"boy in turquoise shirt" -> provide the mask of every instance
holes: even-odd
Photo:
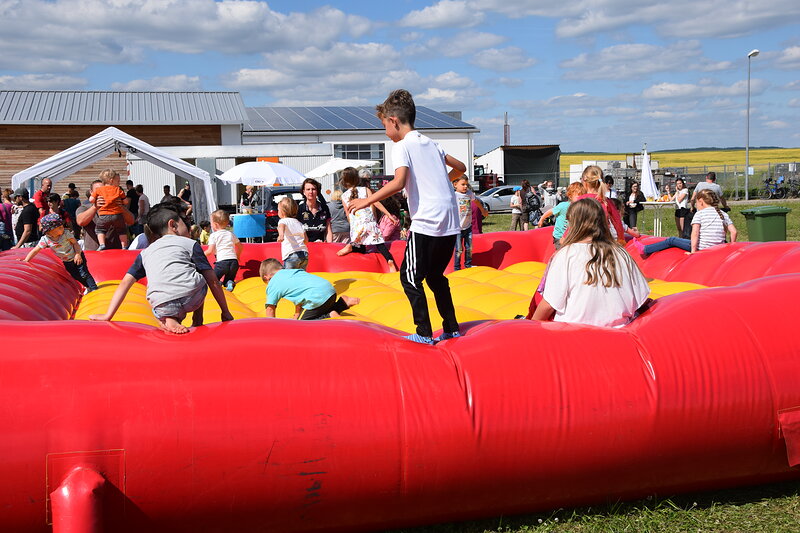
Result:
[[[337,299],[336,291],[330,282],[320,277],[308,273],[301,269],[284,269],[278,260],[272,258],[262,261],[259,272],[262,279],[267,285],[265,310],[267,318],[274,318],[277,305],[280,299],[284,298],[295,304],[295,312],[292,318],[303,320],[314,320],[332,317],[338,317],[343,311],[360,302],[359,298],[343,295]]]

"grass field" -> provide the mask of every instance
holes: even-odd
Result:
[[[651,152],[651,159],[658,162],[660,168],[669,167],[695,167],[733,165],[740,165],[743,169],[745,161],[745,154],[743,149],[737,150],[680,151]],[[750,165],[760,165],[769,163],[800,162],[800,148],[790,148],[786,149],[750,149]],[[614,161],[626,159],[626,154],[592,153],[582,153],[578,154],[562,153],[560,161],[561,172],[568,172],[570,164],[581,164],[586,160]]]
[[[496,517],[484,520],[436,525],[395,531],[394,533],[595,533],[639,532],[680,533],[689,531],[701,533],[753,533],[800,532],[800,481],[725,490],[656,497],[630,502],[619,502],[591,507],[555,510],[543,513],[509,517]],[[757,205],[779,205],[792,209],[787,215],[787,240],[800,240],[800,200],[731,202],[731,217],[740,233],[740,241],[748,240],[747,224],[740,210]],[[507,231],[510,225],[510,214],[492,214],[484,223],[484,232]],[[677,235],[673,218],[670,213],[663,221],[664,236]],[[652,226],[652,211],[647,210],[640,218],[645,231]]]

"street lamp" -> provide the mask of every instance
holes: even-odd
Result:
[[[745,170],[745,200],[749,200],[749,144],[750,122],[750,93],[751,71],[751,62],[752,58],[757,56],[760,53],[758,49],[754,49],[748,53],[748,66],[747,89],[747,102],[746,125],[746,142],[745,155],[746,159]]]

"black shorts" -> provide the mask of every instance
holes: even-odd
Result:
[[[675,210],[675,217],[678,218],[683,218],[690,214],[690,210],[687,208],[679,208]]]

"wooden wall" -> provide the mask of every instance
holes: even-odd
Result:
[[[110,125],[82,126],[56,125],[0,125],[0,188],[10,187],[12,175],[33,165],[92,136]],[[196,146],[221,144],[221,127],[214,125],[159,126],[153,124],[144,126],[115,126],[124,132],[157,147],[164,146]],[[123,184],[127,177],[127,164],[124,151],[121,158],[115,153],[56,183],[53,188],[54,192],[62,193],[66,191],[68,183],[75,182],[82,194],[103,169],[112,168],[120,172]]]

